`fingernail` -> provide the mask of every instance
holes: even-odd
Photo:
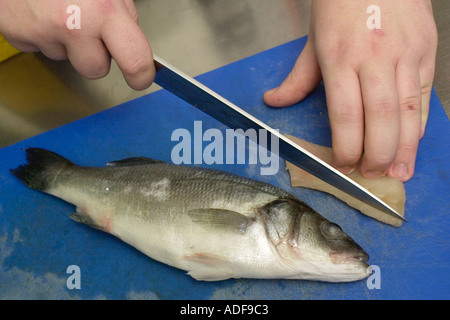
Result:
[[[373,170],[371,171],[366,171],[364,175],[367,179],[368,178],[372,179],[380,177],[386,172],[377,170]]]
[[[355,167],[349,166],[341,166],[336,168],[342,173],[345,174],[349,174],[355,170]]]
[[[392,174],[399,179],[407,179],[408,177],[408,170],[407,166],[403,163],[398,163],[394,165]]]

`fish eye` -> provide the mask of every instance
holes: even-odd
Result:
[[[328,238],[339,238],[342,234],[343,232],[341,228],[336,224],[328,221],[324,221],[323,223],[322,221],[321,228],[322,234]]]

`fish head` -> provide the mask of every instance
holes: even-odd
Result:
[[[272,202],[263,207],[261,211],[265,224],[267,235],[281,260],[293,270],[293,278],[304,278],[336,282],[353,281],[363,279],[370,275],[367,263],[369,256],[365,251],[336,224],[326,219],[301,201],[294,199],[280,199]]]

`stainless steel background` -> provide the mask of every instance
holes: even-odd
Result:
[[[309,13],[311,0],[136,0],[141,28],[147,36],[155,53],[191,76],[195,76],[303,36],[308,33]],[[137,92],[127,86],[114,62],[107,78],[93,81],[85,79],[78,75],[67,61],[59,62],[50,61],[40,54],[25,53],[14,57],[0,64],[0,147],[5,146],[157,90],[158,86],[154,85],[148,90]],[[434,86],[448,116],[450,116],[450,94],[448,85],[450,78],[450,1],[446,0],[432,0],[439,36],[439,45]]]

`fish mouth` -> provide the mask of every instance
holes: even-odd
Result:
[[[329,254],[330,257],[332,262],[336,264],[362,264],[367,265],[369,259],[369,255],[365,252],[363,251],[351,252],[347,252],[331,251]]]
[[[366,264],[367,264],[369,259],[369,255],[367,253],[363,252],[359,252],[359,253],[354,254],[352,259],[363,263]]]

